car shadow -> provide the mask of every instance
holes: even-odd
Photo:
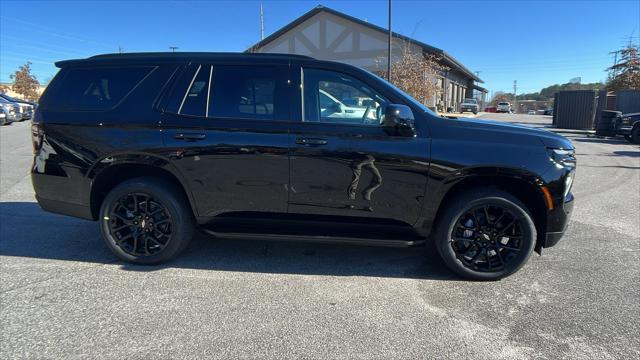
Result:
[[[5,256],[99,263],[107,264],[116,263],[125,271],[149,272],[167,268],[179,268],[261,273],[341,276],[361,276],[411,278],[445,280],[461,280],[446,268],[436,252],[423,248],[389,248],[351,245],[220,239],[197,233],[187,250],[176,259],[168,263],[154,266],[139,266],[118,261],[102,242],[97,223],[44,212],[35,202],[0,202],[0,255]]]

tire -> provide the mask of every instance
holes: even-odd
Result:
[[[438,218],[434,234],[434,243],[438,252],[449,269],[463,277],[476,280],[498,280],[516,272],[527,262],[534,249],[537,235],[535,226],[528,210],[520,201],[510,194],[496,189],[486,188],[471,190],[459,195],[447,204]],[[468,217],[472,209],[477,209],[473,217]],[[505,222],[511,223],[513,219],[514,223],[510,228]],[[488,214],[489,223],[483,220],[487,217],[483,214]],[[461,235],[463,241],[454,241],[453,238],[460,239]],[[475,229],[471,230],[470,220]],[[491,221],[495,223],[491,231]],[[500,215],[502,208],[504,215]]]
[[[630,137],[632,142],[636,144],[640,144],[640,125],[636,125],[633,129],[631,134]]]
[[[473,114],[476,115],[479,113],[476,111],[474,111]]]
[[[161,179],[148,177],[140,177],[123,182],[110,191],[102,203],[100,210],[100,227],[103,239],[111,251],[120,259],[135,264],[149,265],[165,262],[174,258],[182,252],[188,245],[193,235],[195,223],[191,209],[181,190],[174,185]]]

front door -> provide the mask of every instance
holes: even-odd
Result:
[[[289,198],[289,212],[294,213],[392,219],[413,225],[416,221],[421,208],[427,180],[429,147],[426,137],[405,137],[388,135],[381,126],[381,115],[389,100],[383,95],[352,76],[334,71],[304,67],[302,71],[302,121],[291,125],[290,147],[291,151],[291,190]]]
[[[245,211],[270,212],[287,212],[289,169],[289,96],[288,65],[243,66],[219,64],[195,64],[187,67],[168,101],[163,121],[163,136],[167,156],[188,182],[200,216],[214,216],[224,212]]]

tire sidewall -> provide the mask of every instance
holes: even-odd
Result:
[[[184,204],[177,195],[173,186],[164,182],[153,179],[141,178],[126,181],[116,187],[107,195],[102,203],[100,210],[100,228],[103,240],[113,253],[122,260],[139,264],[155,264],[166,261],[178,255],[188,244],[192,236],[193,226],[189,213],[185,211]],[[116,244],[116,240],[110,232],[108,224],[109,211],[114,201],[118,201],[121,197],[134,192],[147,193],[167,208],[172,221],[172,235],[168,245],[158,253],[150,256],[135,256],[128,253],[123,250]]]
[[[631,141],[636,144],[640,144],[640,125],[636,125],[633,129],[631,133]]]
[[[500,195],[489,195],[480,197],[467,202],[456,202],[455,205],[449,208],[443,218],[444,222],[438,225],[436,243],[437,249],[447,266],[459,275],[467,278],[479,280],[498,280],[514,273],[526,264],[534,249],[537,235],[535,226],[531,217],[526,208],[514,199]],[[512,259],[509,265],[502,270],[497,272],[481,272],[470,269],[463,264],[457,257],[451,245],[450,238],[457,220],[467,211],[471,209],[483,205],[495,205],[503,207],[512,212],[520,222],[524,241],[523,248],[516,258]]]

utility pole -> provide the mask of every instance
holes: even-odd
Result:
[[[387,80],[391,82],[391,62],[392,40],[392,5],[391,0],[389,0],[388,3],[388,53],[387,74]]]
[[[262,41],[264,38],[264,17],[263,6],[261,2],[260,5],[260,40]]]
[[[119,45],[118,48],[118,53],[121,53],[119,54],[123,53],[123,49],[122,46]]]
[[[515,112],[517,115],[518,111],[517,96],[517,80],[514,80],[514,98]]]
[[[169,46],[169,50],[170,49],[173,51],[171,52],[175,52],[176,49],[177,51],[178,47],[176,46]]]

